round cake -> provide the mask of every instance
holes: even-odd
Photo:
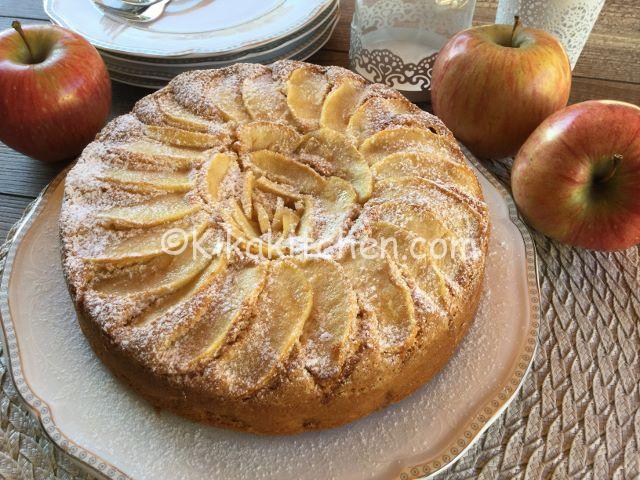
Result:
[[[265,434],[286,434],[331,427],[355,420],[408,395],[439,371],[454,351],[475,315],[481,290],[488,239],[488,215],[479,184],[451,133],[435,116],[425,113],[388,87],[370,83],[345,69],[283,60],[268,66],[248,64],[181,74],[166,87],[140,100],[131,113],[112,120],[86,149],[67,176],[60,221],[63,267],[81,327],[98,356],[116,375],[156,406],[211,425]]]

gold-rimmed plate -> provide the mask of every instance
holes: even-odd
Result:
[[[155,58],[180,57],[188,56],[193,58],[227,54],[258,48],[304,30],[332,4],[335,0],[247,0],[240,2],[233,0],[175,0],[168,5],[163,15],[156,21],[144,24],[128,22],[106,15],[90,0],[43,0],[45,12],[53,22],[81,35],[98,48],[116,53]]]
[[[440,374],[408,398],[366,418],[336,429],[285,437],[261,437],[198,425],[167,413],[159,413],[111,376],[92,352],[78,326],[62,273],[59,257],[58,218],[63,191],[64,173],[52,182],[17,229],[5,263],[0,290],[0,310],[11,374],[21,397],[35,413],[54,442],[83,465],[112,479],[139,479],[282,478],[311,479],[408,478],[428,476],[449,466],[471,445],[513,398],[527,371],[534,354],[539,322],[539,299],[533,243],[508,194],[483,167],[475,163],[491,214],[492,231],[483,297],[476,320],[454,356]]]
[[[116,63],[103,54],[103,57],[110,73],[111,79],[119,82],[147,88],[160,88],[178,74],[191,69],[212,68],[220,68],[234,64],[237,60],[207,63],[195,66],[183,65],[175,68],[148,66],[144,68],[138,64]],[[336,5],[336,9],[315,28],[311,31],[311,35],[299,42],[267,52],[266,56],[256,57],[242,57],[240,61],[265,64],[285,59],[304,60],[311,56],[326,44],[330,38],[339,20],[340,7]]]

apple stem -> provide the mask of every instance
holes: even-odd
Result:
[[[514,36],[516,32],[516,31],[521,25],[521,21],[519,15],[514,15],[514,22],[511,34],[511,46],[513,46],[514,40]]]
[[[621,163],[623,159],[623,156],[619,154],[614,154],[612,157],[612,162],[611,167],[608,172],[599,179],[599,183],[605,183],[611,179],[615,174]]]
[[[31,62],[35,62],[35,57],[31,48],[28,42],[27,41],[25,34],[22,28],[21,22],[17,20],[13,20],[11,25],[18,33],[22,39],[25,44],[31,58]]]

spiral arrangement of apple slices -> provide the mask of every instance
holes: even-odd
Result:
[[[322,388],[355,374],[362,348],[375,349],[390,362],[411,352],[437,318],[445,325],[478,286],[487,245],[488,220],[479,185],[453,138],[437,118],[423,112],[389,88],[370,84],[344,69],[286,61],[267,66],[241,64],[220,70],[188,72],[174,79],[166,88],[139,101],[131,114],[115,119],[88,148],[68,175],[61,224],[65,273],[78,306],[104,333],[139,362],[164,375],[197,374],[207,378],[207,391],[244,399],[274,385],[275,378],[296,370]],[[453,242],[462,239],[469,243],[466,255],[434,256],[430,241]],[[374,241],[373,254],[357,246],[368,240]],[[386,251],[385,239],[395,239],[396,251]]]

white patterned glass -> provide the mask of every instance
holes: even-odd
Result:
[[[519,15],[523,25],[542,29],[555,35],[561,42],[567,52],[572,70],[575,65],[604,4],[605,0],[499,0],[495,23],[512,24],[515,15]]]
[[[447,40],[456,33],[470,26],[475,5],[475,0],[356,0],[355,11],[351,27],[350,62],[351,69],[373,82],[384,83],[400,91],[414,101],[427,100],[431,82],[431,72],[437,53]]]

